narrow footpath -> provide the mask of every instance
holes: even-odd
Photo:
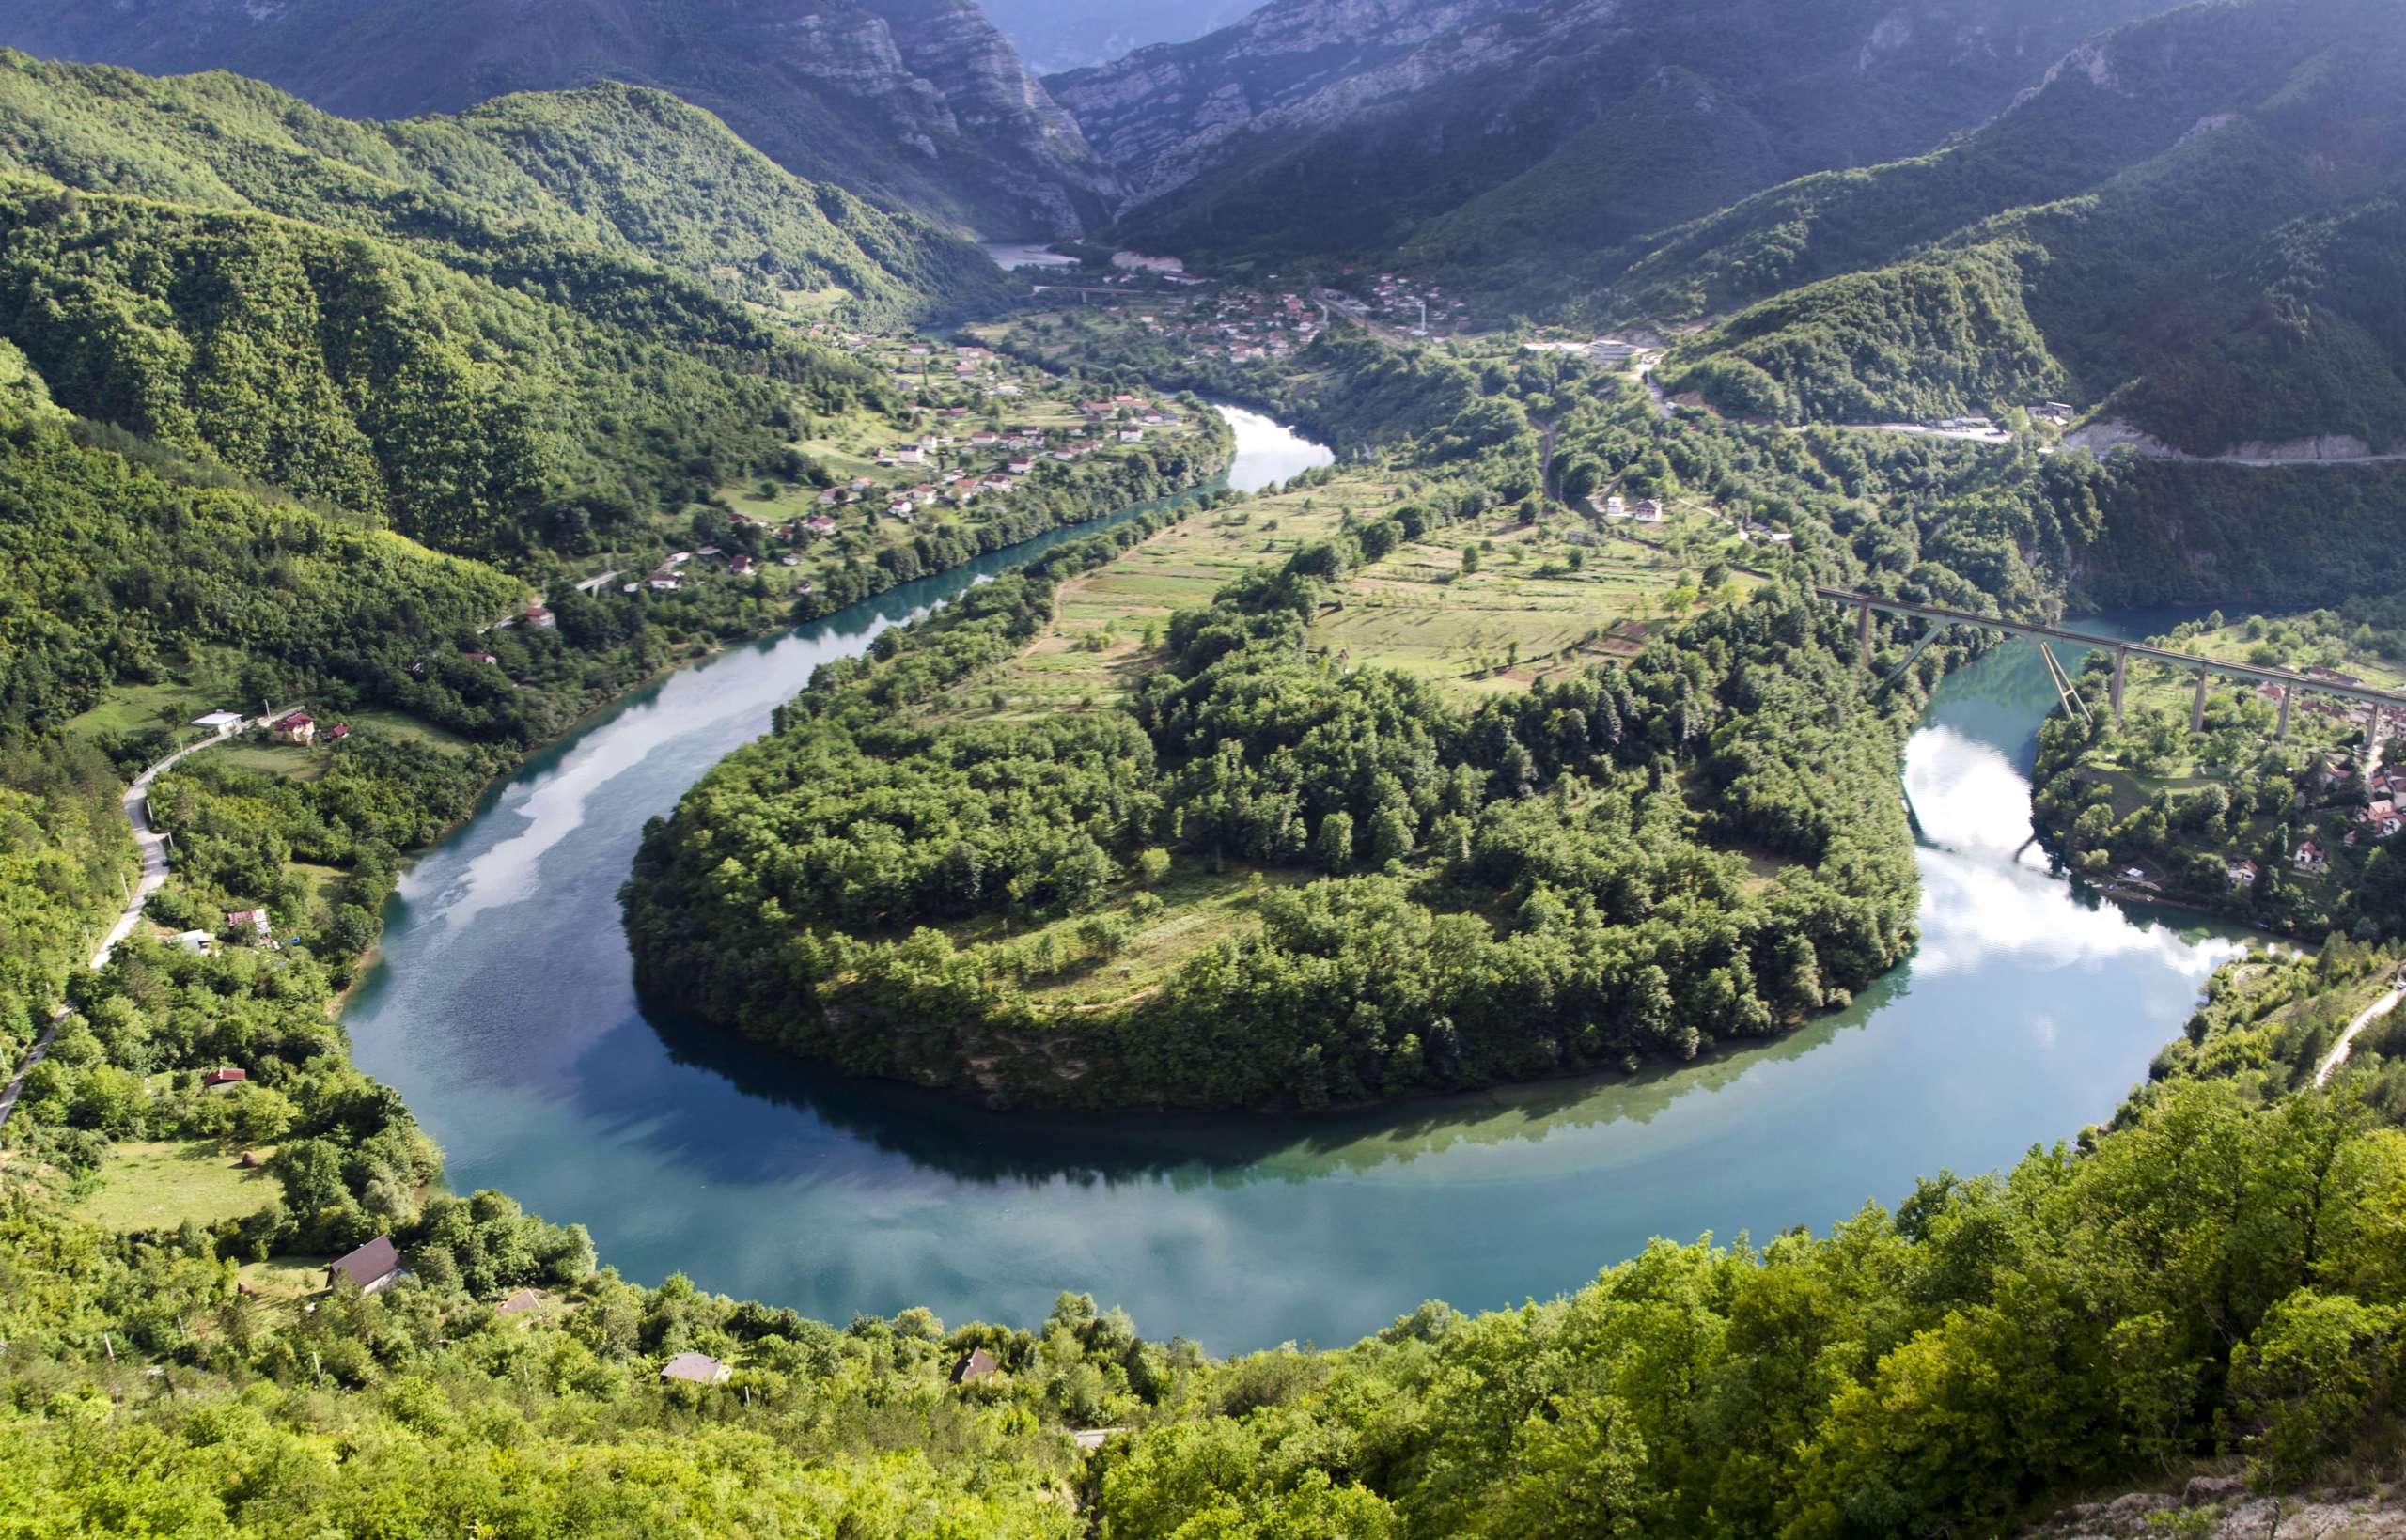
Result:
[[[88,962],[95,972],[106,967],[117,948],[133,933],[148,900],[168,879],[166,836],[156,830],[149,817],[148,794],[157,777],[194,753],[224,742],[244,731],[264,726],[297,708],[289,708],[221,726],[215,733],[181,749],[147,768],[133,780],[121,798],[121,807],[134,833],[142,875],[130,892],[124,908]],[[0,1128],[4,1128],[13,1113],[27,1076],[48,1052],[62,1023],[72,1012],[63,1003],[56,1008],[0,1097]]]

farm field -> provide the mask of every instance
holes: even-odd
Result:
[[[243,1169],[213,1141],[127,1142],[115,1144],[101,1173],[97,1188],[77,1206],[80,1216],[106,1229],[121,1233],[173,1228],[189,1220],[204,1227],[254,1213],[281,1195],[280,1184],[263,1169]]]
[[[1536,526],[1522,526],[1508,508],[1478,521],[1436,528],[1350,576],[1310,629],[1311,644],[1343,666],[1392,668],[1420,676],[1467,701],[1495,691],[1524,688],[1540,675],[1635,653],[1653,621],[1682,614],[1699,600],[1697,560],[1711,561],[1732,540],[1699,519],[1641,538],[1616,530],[1598,534],[1585,519],[1558,508]],[[945,714],[1018,720],[1109,702],[1133,685],[1172,613],[1202,604],[1229,581],[1336,532],[1349,514],[1365,522],[1410,499],[1412,491],[1395,476],[1344,474],[1318,484],[1258,495],[1232,506],[1200,509],[1096,571],[1071,579],[1057,590],[1055,626],[1021,655],[963,689],[940,708]],[[1732,597],[1749,591],[1758,580],[1733,573],[1726,582]],[[1464,548],[1476,550],[1476,571],[1463,571]]]

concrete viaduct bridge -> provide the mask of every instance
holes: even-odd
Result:
[[[1870,665],[1872,618],[1875,613],[1921,619],[1930,627],[1889,677],[1900,676],[1928,646],[1951,626],[1967,626],[2034,640],[2068,709],[2086,719],[2088,710],[2049,645],[2054,643],[2110,651],[2115,656],[2109,695],[2117,724],[2121,724],[2127,667],[2133,657],[2196,675],[2190,728],[2201,731],[2209,680],[2215,676],[2281,688],[2276,739],[2287,739],[2293,701],[2301,691],[2370,706],[2367,745],[2377,753],[2384,719],[2406,725],[2406,694],[2323,678],[2288,669],[2237,663],[2059,627],[2032,624],[1820,585],[1816,595],[1856,611],[1858,646],[1864,667]]]

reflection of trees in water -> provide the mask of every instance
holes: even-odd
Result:
[[[1804,1056],[1898,1002],[1910,989],[1910,963],[1883,979],[1849,1007],[1774,1040],[1733,1046],[1694,1066],[1652,1068],[1638,1075],[1541,1082],[1450,1098],[1269,1119],[1166,1113],[1083,1116],[1001,1114],[903,1085],[851,1079],[797,1062],[695,1022],[630,1017],[585,1053],[568,1093],[596,1131],[631,1137],[722,1182],[758,1188],[851,1164],[872,1176],[880,1163],[861,1147],[953,1181],[992,1186],[1164,1184],[1178,1192],[1372,1172],[1471,1147],[1498,1147],[1615,1123],[1648,1124],[1683,1096],[1720,1092],[1754,1070]],[[2056,701],[2032,645],[2013,642],[1950,676],[1939,689],[1932,715],[2026,763],[2037,725]],[[1063,530],[901,588],[819,623],[830,636],[855,636],[956,594],[976,577],[1013,568],[1045,550],[1144,510]],[[2160,617],[2127,624],[2084,622],[2107,635],[2161,630]]]
[[[839,1136],[956,1181],[988,1185],[1164,1183],[1177,1192],[1371,1172],[1470,1146],[1498,1146],[1618,1122],[1646,1125],[1685,1095],[1715,1093],[1765,1066],[1798,1059],[1864,1023],[1907,990],[1907,970],[1898,970],[1849,1006],[1776,1039],[1734,1045],[1689,1066],[1648,1069],[1633,1077],[1566,1079],[1439,1099],[1261,1118],[1168,1112],[1081,1115],[998,1113],[902,1084],[853,1079],[799,1062],[697,1022],[666,1016],[629,1020],[592,1047],[573,1087],[581,1116],[614,1133],[639,1130],[643,1142],[703,1169],[711,1179],[745,1185],[776,1184],[845,1155],[839,1143],[790,1114],[802,1112]],[[716,1084],[665,1102],[658,1053],[680,1068],[704,1071]]]

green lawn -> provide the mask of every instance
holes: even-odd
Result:
[[[274,1257],[263,1262],[250,1262],[240,1265],[238,1282],[248,1286],[262,1299],[272,1301],[299,1299],[323,1290],[331,1256],[294,1256]]]
[[[1078,936],[1079,919],[1067,917],[1046,926],[1009,927],[1008,938],[1023,940],[1051,934],[1065,963],[1056,973],[1023,982],[1031,999],[1051,1006],[1075,1008],[1110,1004],[1152,988],[1198,952],[1257,924],[1260,898],[1269,892],[1310,883],[1321,874],[1305,867],[1261,871],[1233,865],[1215,875],[1201,858],[1181,858],[1153,894],[1164,905],[1158,913],[1136,925],[1126,947],[1111,957],[1091,957]],[[988,915],[952,929],[958,943],[1003,941],[1007,929],[1000,917]],[[1120,914],[1138,890],[1131,885],[1105,907]]]
[[[244,1170],[211,1140],[195,1142],[131,1142],[115,1145],[101,1174],[99,1187],[77,1206],[81,1217],[117,1233],[171,1228],[189,1219],[205,1225],[253,1214],[280,1194],[280,1185],[263,1170]]]
[[[321,924],[331,915],[350,875],[339,868],[295,861],[289,868],[308,883],[308,902],[312,920]]]
[[[67,722],[65,730],[71,735],[89,738],[120,735],[161,727],[172,723],[176,730],[197,738],[200,730],[188,727],[193,719],[220,708],[232,708],[211,687],[169,684],[119,685],[107,691],[100,704]]]
[[[366,708],[333,718],[349,724],[354,735],[446,749],[465,748],[466,740],[449,731],[399,711],[383,708]]]
[[[318,749],[294,744],[240,741],[204,752],[225,763],[279,777],[301,781],[315,781],[323,774],[324,763]]]

